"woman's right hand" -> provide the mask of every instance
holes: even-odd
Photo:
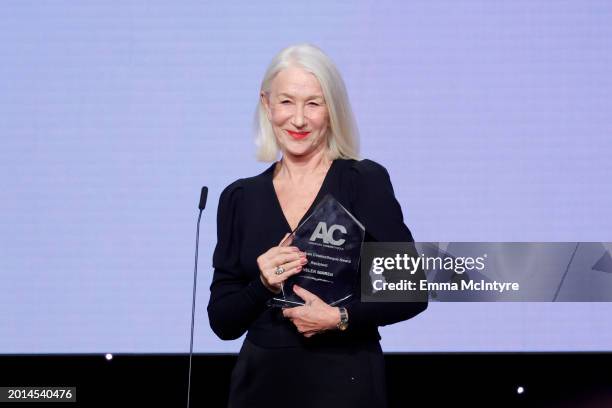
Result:
[[[306,254],[300,251],[299,248],[292,246],[280,246],[282,242],[286,239],[289,234],[286,234],[284,238],[280,241],[279,246],[273,247],[258,257],[257,262],[260,272],[260,277],[264,285],[272,292],[277,293],[281,292],[281,284],[289,277],[298,273],[302,270],[302,266],[307,263]],[[276,273],[278,267],[282,267],[285,271],[280,274]]]

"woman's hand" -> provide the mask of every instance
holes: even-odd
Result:
[[[280,246],[289,234],[286,234],[279,244],[279,246],[273,247],[257,258],[257,262],[260,272],[260,278],[265,286],[271,291],[275,293],[280,293],[281,289],[281,284],[289,277],[298,273],[302,270],[302,266],[307,263],[306,254],[300,251],[299,248],[292,246]],[[284,271],[279,274],[277,272],[277,267],[281,267]]]
[[[335,329],[340,321],[340,312],[338,307],[334,307],[329,305],[312,293],[294,284],[293,291],[307,303],[303,306],[284,309],[282,314],[287,318],[289,318],[296,327],[298,331],[308,338],[314,335],[330,329]]]

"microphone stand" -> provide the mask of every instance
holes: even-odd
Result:
[[[204,186],[201,191],[199,206],[199,213],[197,222],[195,255],[194,276],[193,284],[192,301],[191,329],[190,342],[189,365],[188,381],[187,400],[187,408],[190,408],[190,394],[191,380],[192,362],[193,348],[194,326],[195,317],[196,297],[197,273],[199,241],[199,233],[201,217],[206,204],[208,188]]]

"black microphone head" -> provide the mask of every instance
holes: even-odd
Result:
[[[203,188],[202,186],[199,204],[199,210],[203,211],[206,205],[208,190],[208,189],[205,185]]]

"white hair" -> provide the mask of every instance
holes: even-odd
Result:
[[[286,68],[298,66],[311,73],[316,77],[320,84],[329,114],[329,124],[327,142],[327,154],[330,159],[342,158],[359,159],[359,137],[357,127],[343,79],[331,59],[319,48],[310,44],[298,44],[283,49],[274,57],[267,69],[261,84],[260,91],[269,94],[272,81],[279,72]],[[270,122],[267,117],[266,110],[260,98],[255,114],[254,122],[255,140],[257,147],[257,159],[266,162],[272,162],[277,160],[280,150]]]

